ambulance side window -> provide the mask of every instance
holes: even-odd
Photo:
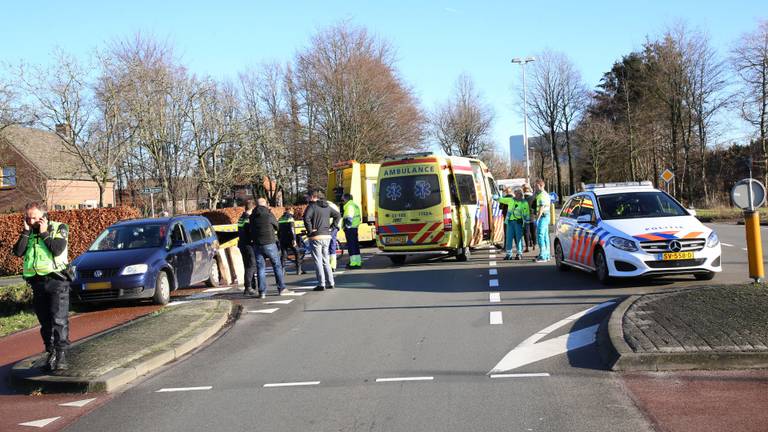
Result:
[[[448,176],[449,190],[452,205],[458,205],[458,192],[456,186],[456,184],[453,176],[449,174]]]
[[[475,184],[474,179],[472,175],[458,174],[455,175],[458,188],[459,196],[461,203],[465,205],[473,205],[477,204],[477,198]]]

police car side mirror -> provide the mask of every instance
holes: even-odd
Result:
[[[687,209],[688,213],[692,216],[696,216],[697,214],[696,210],[694,209]]]

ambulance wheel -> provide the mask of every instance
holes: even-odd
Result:
[[[595,273],[598,279],[603,285],[608,285],[613,281],[609,274],[608,266],[607,261],[605,254],[602,249],[597,249],[594,254]]]
[[[567,271],[571,268],[564,263],[564,256],[561,244],[558,240],[555,243],[555,258],[556,266],[558,270],[563,272]]]
[[[467,262],[471,254],[469,247],[463,247],[458,250],[457,253],[456,257],[457,261],[462,262]]]
[[[406,260],[406,255],[389,255],[390,260],[392,261],[393,265],[399,266],[404,264]]]
[[[694,276],[696,280],[705,281],[711,280],[715,277],[715,273],[713,272],[709,272],[705,273],[700,273],[694,274]]]

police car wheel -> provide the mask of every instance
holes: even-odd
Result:
[[[594,257],[595,271],[597,278],[600,282],[604,284],[608,284],[612,282],[609,272],[608,268],[607,261],[605,254],[601,249],[595,251]]]
[[[168,303],[170,298],[170,285],[167,272],[160,271],[157,277],[154,294],[152,298],[154,304],[160,305],[164,305]]]
[[[206,286],[211,287],[218,287],[219,285],[220,278],[217,259],[216,261],[214,258],[211,268],[210,272],[209,277],[205,282]]]
[[[571,268],[563,262],[564,258],[562,247],[559,241],[555,243],[555,256],[556,266],[559,271],[567,271]]]

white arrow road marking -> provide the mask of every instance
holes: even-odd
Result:
[[[264,302],[264,304],[289,304],[295,300],[293,299],[289,299],[285,300],[281,300],[275,301]]]
[[[489,269],[489,276],[496,276],[498,274],[498,270],[496,269]]]
[[[489,320],[491,325],[496,325],[503,324],[503,320],[502,313],[501,311],[491,311],[490,313]]]
[[[538,332],[525,340],[504,356],[502,360],[491,370],[490,375],[504,372],[551,357],[592,344],[596,339],[596,333],[599,325],[594,325],[542,342],[538,342],[557,329],[582,317],[614,304],[616,302],[609,301],[597,305],[584,311],[574,314]]]
[[[499,282],[498,279],[493,279],[489,280],[489,286],[492,287],[497,287],[499,286]]]
[[[565,335],[542,342],[513,349],[492,369],[491,373],[499,373],[511,370],[548,358],[595,343],[596,337],[596,331],[600,325],[593,325]]]
[[[275,312],[279,310],[279,308],[270,308],[268,309],[252,310],[246,311],[249,313],[253,313],[270,314]]]
[[[266,388],[287,387],[300,386],[306,386],[319,385],[321,381],[309,381],[305,382],[294,382],[280,383],[276,383],[264,384],[263,387]]]
[[[607,307],[616,304],[612,301],[599,304],[588,309],[577,313],[555,323],[536,333],[519,344],[516,348],[518,348],[534,344],[554,331],[587,315]]]
[[[82,400],[65,403],[59,404],[59,406],[66,407],[82,407],[86,405],[95,400],[97,399],[95,398],[92,398],[88,399],[84,399]]]
[[[496,292],[492,292],[490,293],[489,294],[489,301],[493,303],[496,302],[501,302],[500,293]]]
[[[164,392],[179,392],[196,391],[200,391],[211,390],[213,386],[201,386],[197,387],[191,387],[169,388],[163,388],[159,390],[155,391],[159,393]]]
[[[61,418],[60,416],[56,417],[49,418],[33,421],[18,424],[21,426],[26,426],[31,427],[42,428],[55,421]]]

